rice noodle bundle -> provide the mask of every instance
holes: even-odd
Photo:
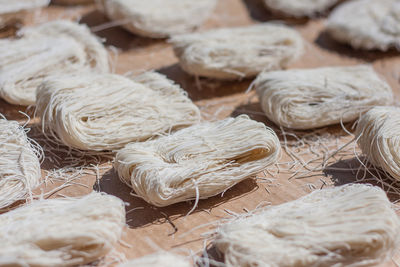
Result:
[[[0,215],[0,266],[75,266],[90,263],[106,255],[114,246],[120,238],[125,224],[125,210],[123,202],[118,198],[108,195],[97,193],[93,193],[81,198],[54,199],[37,201],[25,206]]]
[[[340,42],[350,44],[353,48],[370,50],[377,49],[385,51],[391,48],[395,48],[400,49],[400,0],[354,0],[343,4],[336,8],[329,17],[327,24],[327,29],[331,36]]]
[[[397,180],[400,180],[400,130],[400,107],[375,107],[363,115],[360,119],[357,126],[356,133],[358,140],[358,144],[362,151],[367,157],[370,162],[374,165],[381,168]]]
[[[19,126],[18,122],[5,120],[0,117],[0,210],[16,202],[16,201],[25,199],[31,192],[34,188],[38,186],[41,177],[40,164],[39,160],[40,154],[38,149],[32,145],[25,132],[24,128]]]
[[[301,36],[295,30],[283,25],[267,23],[243,27],[214,29],[207,32],[187,34],[175,36],[169,40],[173,45],[176,56],[179,58],[180,66],[187,72],[196,76],[201,76],[219,79],[236,79],[254,76],[264,70],[272,70],[284,68],[290,63],[299,57],[303,52],[303,41]]]
[[[48,5],[50,1],[51,0],[0,0],[0,15],[5,14],[20,12],[21,11],[26,10],[43,7]]]
[[[87,72],[73,75],[49,77],[38,90],[37,113],[41,118],[43,131],[46,135],[50,135],[67,146],[79,149],[97,151],[118,149],[130,142],[143,141],[160,134],[191,125],[197,123],[201,117],[198,109],[191,101],[180,87],[159,73],[146,73],[136,77],[134,81],[120,75],[91,73]]]
[[[185,0],[102,0],[104,12],[110,19],[123,22],[122,26],[133,33],[146,37],[159,38],[163,38],[175,34],[191,31],[200,26],[211,14],[216,4],[217,0],[203,0],[199,1]]]
[[[48,5],[51,0],[0,0],[0,38],[4,38],[6,37],[13,36],[18,29],[23,25],[24,19],[27,13],[32,11],[37,10]]]
[[[142,143],[131,143],[117,153],[115,167],[121,180],[134,189],[137,195],[153,205],[162,207],[183,201],[194,199],[205,199],[225,191],[239,182],[258,173],[277,161],[280,150],[279,140],[274,132],[263,124],[252,120],[245,116],[240,116],[236,118],[229,118],[221,121],[201,123],[179,131],[171,135]]]
[[[338,123],[341,121],[346,122],[352,121],[358,118],[362,112],[364,112],[376,105],[389,105],[393,100],[393,95],[390,86],[376,74],[372,67],[367,65],[358,65],[360,66],[342,67],[330,67],[311,69],[304,69],[270,72],[266,72],[259,75],[254,83],[257,91],[260,97],[261,106],[268,118],[277,124],[285,127],[297,129],[310,129]]]
[[[302,1],[296,0],[263,0],[266,7],[272,10],[289,16],[298,17],[311,17],[318,13],[324,12],[330,8],[338,2],[338,0],[300,0]]]
[[[13,104],[28,105],[34,105],[36,98],[36,89],[47,76],[59,73],[65,74],[66,73],[91,69],[94,71],[105,72],[109,70],[108,63],[108,56],[107,52],[99,40],[95,36],[91,34],[88,27],[73,22],[62,20],[49,22],[38,26],[25,29],[19,34],[24,35],[19,39],[8,39],[0,40],[0,97]]]
[[[155,266],[155,267],[159,266],[166,267],[190,267],[192,266],[190,262],[182,256],[168,252],[159,252],[161,253],[157,253],[149,255],[136,259],[130,261],[119,265],[119,267],[151,267]]]
[[[348,266],[373,266],[384,262],[390,259],[399,244],[400,222],[384,192],[380,188],[362,184],[356,184],[315,191],[300,199],[280,205],[266,208],[254,213],[245,215],[218,228],[215,243],[217,249],[224,253],[226,266],[247,266],[269,266],[273,267],[284,266]]]
[[[52,0],[52,4],[53,3],[61,5],[77,5],[88,4],[95,3],[95,0]]]

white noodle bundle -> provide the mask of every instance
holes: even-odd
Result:
[[[356,49],[366,49],[368,50],[377,49],[385,51],[391,48],[395,48],[400,49],[400,0],[354,0],[343,4],[336,8],[329,17],[327,24],[327,29],[331,36],[338,41],[349,44]]]
[[[275,123],[285,127],[297,129],[309,129],[325,126],[341,122],[348,122],[357,119],[361,113],[366,111],[376,105],[389,105],[393,100],[392,90],[389,85],[377,75],[371,66],[367,65],[358,65],[360,66],[342,67],[330,67],[311,69],[304,69],[270,72],[266,72],[259,75],[254,84],[260,98],[261,106],[267,117]]]
[[[217,231],[215,244],[220,251],[224,253],[226,266],[247,266],[269,266],[273,267],[284,266],[288,267],[315,266],[373,266],[384,262],[390,259],[399,243],[400,222],[384,192],[380,188],[362,184],[356,184],[327,189],[319,190],[297,200],[280,205],[267,208],[254,214],[246,215],[220,227]]]
[[[0,40],[0,97],[13,104],[28,105],[34,105],[36,98],[36,90],[45,77],[59,73],[65,73],[90,69],[101,72],[108,72],[108,56],[107,52],[101,43],[95,36],[91,34],[87,26],[64,20],[60,20],[46,23],[38,26],[25,29],[20,33],[24,35],[19,39],[6,39]]]
[[[338,2],[338,0],[279,0],[263,0],[267,8],[272,10],[289,16],[298,17],[311,17],[318,13],[324,12],[330,8]]]
[[[400,180],[400,129],[400,107],[375,107],[363,115],[360,119],[357,126],[356,133],[358,140],[358,144],[362,151],[367,157],[370,162],[374,165],[381,168],[397,180]]]
[[[86,4],[95,3],[95,0],[52,0],[52,4],[53,3],[61,5],[81,5]]]
[[[50,1],[51,0],[0,0],[0,15],[3,14],[15,13],[18,12],[31,9],[43,7],[48,5]]]
[[[221,121],[201,123],[179,131],[171,135],[142,143],[131,143],[117,153],[115,167],[121,180],[134,189],[136,195],[156,206],[164,206],[183,201],[194,199],[205,199],[223,192],[243,180],[258,173],[277,161],[279,156],[280,146],[279,140],[274,132],[263,124],[252,120],[245,116],[240,116],[236,118],[229,118]]]
[[[180,87],[159,73],[146,73],[136,77],[134,81],[120,75],[91,73],[87,72],[73,75],[49,77],[38,90],[37,99],[37,113],[42,119],[43,132],[49,135],[68,146],[79,149],[97,151],[118,149],[130,142],[143,141],[162,133],[189,126],[198,122],[200,118],[200,113],[198,109],[191,101]]]
[[[161,252],[142,257],[119,265],[118,267],[161,267],[159,266],[166,267],[190,267],[193,265],[186,258],[179,255],[168,252]]]
[[[90,263],[104,256],[111,251],[120,238],[125,224],[125,210],[123,202],[118,198],[108,195],[97,193],[92,193],[84,197],[76,198],[43,200],[37,201],[25,206],[0,215],[0,266],[75,266]]]
[[[200,26],[211,14],[216,4],[217,0],[201,0],[199,1],[187,0],[102,0],[104,11],[110,19],[118,21],[124,22],[122,26],[133,33],[147,37],[158,38],[163,38],[175,34],[191,31]]]
[[[32,189],[38,186],[41,176],[39,157],[40,157],[40,153],[37,148],[33,146],[27,136],[23,127],[19,126],[18,122],[14,121],[8,121],[0,117],[0,210],[10,205],[19,200],[25,199],[31,193]]]
[[[207,32],[179,35],[173,37],[170,41],[173,45],[176,56],[179,58],[180,66],[187,72],[196,76],[201,76],[219,79],[237,79],[254,76],[264,70],[272,70],[285,68],[290,63],[301,56],[303,52],[303,40],[299,33],[295,30],[283,25],[267,23],[243,27],[215,29]]]
[[[5,30],[1,37],[8,37],[11,33],[10,29],[15,30],[19,28],[23,21],[23,19],[27,12],[47,6],[51,0],[0,0],[0,30],[3,31]]]

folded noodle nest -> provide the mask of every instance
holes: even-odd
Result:
[[[123,76],[112,74],[100,74],[88,72],[71,75],[49,77],[38,90],[36,114],[41,117],[42,127],[44,134],[68,146],[76,149],[97,151],[118,149],[130,142],[144,141],[161,134],[189,126],[196,123],[200,120],[200,111],[192,102],[181,88],[163,75],[157,73],[149,72],[136,77],[132,80]]]
[[[158,266],[167,267],[191,267],[193,266],[189,260],[182,256],[168,252],[159,252],[136,259],[127,262],[119,265],[118,267],[154,267]]]
[[[183,33],[191,31],[202,25],[205,20],[210,16],[218,0],[203,0],[199,1],[193,0],[108,0],[102,0],[103,10],[110,19],[121,22],[122,26],[133,33],[146,37],[157,38],[164,38],[174,34]]]
[[[267,207],[255,212],[241,216],[221,226],[216,232],[215,245],[220,252],[224,253],[225,262],[227,267],[269,266],[273,267],[284,266],[288,267],[327,266],[347,267],[374,266],[391,259],[399,244],[400,221],[384,191],[379,188],[363,184],[355,184],[326,189],[318,190],[300,199],[277,206]]]
[[[41,155],[39,147],[32,144],[25,131],[16,121],[9,121],[1,117],[0,118],[0,210],[9,206],[19,200],[23,200],[31,195],[33,189],[39,185],[41,175],[39,158]]]
[[[189,127],[167,136],[141,143],[131,143],[117,153],[115,161],[115,167],[121,180],[133,189],[136,195],[156,206],[165,206],[192,199],[205,199],[223,192],[243,180],[264,170],[269,166],[277,162],[280,152],[280,145],[279,140],[274,132],[263,124],[251,120],[246,115],[215,122],[206,122]]]
[[[111,251],[121,237],[125,222],[125,209],[124,204],[119,198],[95,192],[81,198],[73,198],[55,199],[34,201],[30,204],[0,215],[0,265],[5,266],[73,266],[87,264],[99,259]]]
[[[92,34],[87,26],[64,20],[58,20],[49,22],[36,26],[23,29],[19,34],[23,36],[18,39],[0,39],[0,96],[10,103],[20,105],[35,105],[36,99],[36,89],[47,76],[57,74],[62,74],[90,69],[94,71],[105,72],[109,70],[107,51],[98,39]]]
[[[340,42],[351,45],[354,49],[375,50],[379,50],[386,51],[392,48],[400,49],[400,1],[396,0],[353,0],[342,4],[335,9],[329,17],[327,23],[327,30],[333,38]]]
[[[266,72],[259,75],[254,83],[254,86],[260,98],[261,106],[268,118],[278,125],[289,128],[300,129],[309,129],[321,127],[341,122],[349,122],[357,119],[360,115],[376,105],[388,105],[392,103],[393,99],[393,94],[389,85],[377,75],[371,66],[365,65],[345,67],[328,67],[312,69],[302,69],[270,72]]]
[[[0,0],[0,16],[4,14],[16,13],[21,11],[33,9],[47,6],[50,2],[50,0]]]
[[[295,30],[287,26],[270,23],[264,23],[262,24],[232,28],[222,28],[199,33],[185,34],[173,36],[170,40],[174,48],[175,53],[179,60],[180,65],[187,73],[197,76],[202,76],[212,78],[229,80],[255,76],[260,72],[285,68],[292,62],[300,57],[303,52],[303,40],[300,34]]]
[[[296,0],[263,0],[267,8],[275,12],[289,16],[294,17],[312,17],[319,13],[326,11],[333,6],[339,1],[337,0],[300,0],[302,1]]]
[[[400,180],[400,111],[400,107],[386,106],[382,106],[373,108],[363,115],[358,122],[356,133],[358,144],[363,153],[372,164],[382,169],[396,180]]]

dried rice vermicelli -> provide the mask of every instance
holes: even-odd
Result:
[[[90,263],[104,256],[111,251],[120,238],[125,224],[125,210],[123,202],[118,198],[108,195],[97,193],[92,193],[81,198],[56,199],[35,201],[25,206],[0,215],[0,266],[75,266]]]
[[[49,22],[38,26],[24,29],[21,33],[23,36],[19,39],[6,39],[0,40],[0,97],[13,104],[28,105],[34,105],[36,98],[36,90],[45,77],[57,73],[65,73],[90,69],[101,72],[105,72],[109,70],[108,61],[108,55],[106,50],[101,43],[90,31],[86,26],[72,22],[63,20]]]
[[[238,218],[218,228],[215,243],[217,249],[224,253],[226,266],[247,266],[269,266],[273,267],[284,266],[338,266],[374,266],[390,259],[399,244],[400,222],[389,201],[384,191],[379,188],[363,184],[356,184],[315,191],[300,199],[280,205],[266,208],[258,212]]]
[[[23,127],[22,127],[15,121],[9,121],[2,118],[0,113],[0,210],[10,205],[19,200],[25,199],[31,192],[34,188],[38,186],[41,176],[39,157],[41,156],[39,148],[35,147],[28,138]]]
[[[55,21],[48,22],[37,26],[23,29],[21,32],[24,36],[45,35],[50,35],[56,37],[69,37],[73,39],[79,43],[82,47],[86,53],[88,64],[92,67],[90,69],[105,72],[109,71],[108,55],[106,50],[103,45],[97,37],[91,33],[90,29],[85,25],[66,20],[57,20]]]
[[[370,110],[361,117],[356,128],[356,135],[358,138],[358,145],[371,163],[376,166],[381,168],[397,180],[400,180],[400,111],[400,107],[376,107]]]
[[[52,4],[53,3],[61,5],[77,5],[86,4],[95,3],[95,0],[52,0]]]
[[[338,41],[349,44],[356,49],[366,49],[368,50],[377,49],[385,51],[391,48],[395,48],[400,49],[400,0],[353,0],[339,6],[333,11],[328,20],[327,25],[327,29],[331,36]]]
[[[310,17],[318,13],[326,11],[338,2],[338,0],[300,0],[302,1],[296,0],[264,0],[266,7],[272,10],[289,16],[298,17]]]
[[[201,25],[211,14],[216,4],[217,0],[202,0],[200,1],[186,0],[102,0],[104,11],[110,19],[118,21],[124,21],[123,27],[135,34],[155,38],[160,38],[167,37],[171,35],[191,31]]]
[[[168,252],[161,252],[142,257],[119,265],[119,267],[156,267],[160,266],[165,267],[191,267],[192,265],[185,257],[175,254]]]
[[[0,28],[1,34],[0,38],[8,37],[14,34],[17,30],[17,29],[21,27],[23,23],[23,19],[27,12],[47,6],[51,0],[0,0]]]
[[[347,122],[357,119],[361,113],[366,111],[376,105],[389,105],[393,100],[392,90],[389,85],[377,75],[371,66],[365,65],[345,67],[328,67],[312,69],[303,69],[260,73],[254,84],[260,98],[261,106],[268,118],[277,124],[285,127],[297,129],[310,129],[329,125],[339,123],[340,121]]]
[[[283,25],[267,23],[243,27],[215,29],[207,32],[178,35],[169,40],[173,45],[175,53],[179,59],[180,65],[186,72],[196,76],[201,76],[219,79],[237,79],[245,77],[252,77],[264,70],[273,70],[285,68],[290,63],[299,57],[303,51],[303,40],[299,33],[295,30]]]
[[[2,13],[3,14],[13,13],[25,10],[37,8],[46,6],[49,4],[50,0],[0,0],[0,17]]]
[[[129,142],[143,141],[162,133],[189,126],[198,122],[200,118],[200,111],[191,101],[180,87],[161,74],[150,72],[141,75],[132,80],[120,75],[91,73],[87,72],[73,75],[49,77],[38,90],[37,101],[37,113],[41,118],[44,133],[51,136],[66,145],[77,149],[98,151],[119,149]]]
[[[131,143],[117,153],[115,167],[121,180],[134,189],[136,195],[156,206],[166,206],[171,204],[196,198],[205,199],[223,192],[239,182],[263,170],[278,160],[280,149],[279,140],[274,132],[263,124],[252,120],[245,116],[240,116],[236,118],[229,118],[221,121],[201,123],[179,131],[171,135],[141,143]]]

